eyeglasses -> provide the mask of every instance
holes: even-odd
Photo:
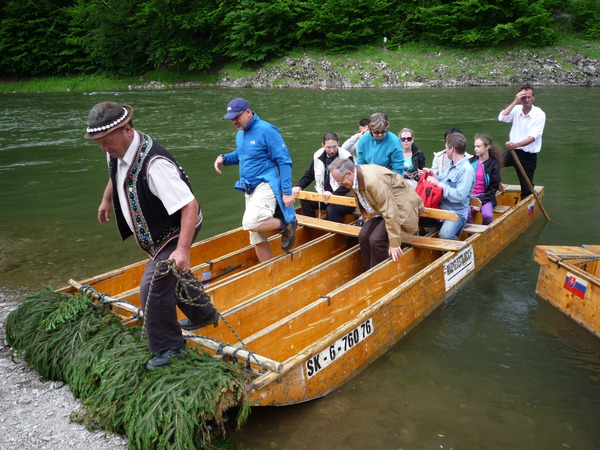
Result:
[[[374,135],[383,135],[388,131],[386,130],[371,130],[371,133]]]
[[[343,181],[347,174],[347,173],[343,175],[339,180],[335,180],[335,177],[334,180],[337,184],[341,185]]]
[[[246,110],[242,111],[234,118],[231,120],[239,120],[240,117],[245,111]]]
[[[413,137],[402,137],[399,139],[403,142],[411,142],[413,139]]]

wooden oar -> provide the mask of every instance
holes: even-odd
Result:
[[[532,193],[540,209],[548,222],[551,222],[551,220],[536,192],[519,159],[514,149],[509,149],[519,170],[521,174],[525,180],[528,187]]]
[[[300,199],[315,201],[323,203],[328,203],[356,207],[357,205],[354,197],[348,197],[344,196],[332,195],[325,201],[324,195],[316,192],[304,191],[299,191],[297,198]],[[419,216],[443,220],[458,221],[458,216],[455,212],[431,208],[425,208],[425,212]]]

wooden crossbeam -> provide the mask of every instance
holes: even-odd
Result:
[[[345,196],[331,195],[326,201],[323,194],[307,191],[300,191],[297,198],[300,199],[315,201],[325,203],[329,203],[356,207],[357,205],[354,197],[347,197]],[[419,216],[424,217],[442,220],[458,221],[458,216],[455,212],[431,208],[425,208],[425,212]]]
[[[403,237],[403,243],[414,247],[431,249],[443,251],[458,251],[462,249],[466,246],[466,242],[429,237],[411,235]],[[296,217],[299,224],[312,228],[341,234],[354,237],[357,237],[362,228],[352,225],[334,222],[297,214]]]
[[[488,225],[474,224],[467,224],[463,229],[464,232],[471,234],[483,233],[484,232],[488,229]]]

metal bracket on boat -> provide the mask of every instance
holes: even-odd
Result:
[[[244,264],[239,264],[225,269],[220,273],[215,275],[210,278],[201,281],[203,285],[211,282],[223,276],[228,274],[233,271],[238,269],[244,267]],[[212,262],[210,263],[211,265],[210,269],[212,272]]]
[[[324,298],[327,299],[328,305],[329,306],[331,306],[331,297],[327,295],[321,295],[320,298]]]

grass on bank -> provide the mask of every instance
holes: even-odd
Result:
[[[521,48],[495,48],[483,50],[453,49],[418,43],[402,45],[395,48],[367,47],[347,54],[328,54],[312,51],[296,50],[282,58],[265,63],[259,70],[280,69],[282,73],[289,67],[286,59],[319,61],[328,60],[330,67],[354,84],[358,84],[366,73],[382,75],[387,67],[397,72],[400,81],[415,81],[465,77],[490,77],[491,66],[495,68],[493,76],[509,78],[517,72],[511,61],[523,56],[540,61],[555,60],[565,70],[575,69],[569,57],[578,54],[600,61],[600,41],[583,41],[572,36],[563,36],[555,46],[535,49]],[[178,72],[163,70],[149,72],[140,77],[135,76],[119,78],[101,74],[66,77],[51,77],[19,81],[0,81],[0,92],[81,91],[121,90],[139,87],[149,83],[169,85],[180,83],[192,83],[196,85],[212,85],[223,79],[232,80],[253,77],[257,70],[230,63],[214,73],[194,72]],[[377,87],[385,81],[379,76],[375,76],[369,81]],[[316,63],[313,68],[327,79],[327,72]],[[285,85],[286,79],[274,79],[273,86]]]

